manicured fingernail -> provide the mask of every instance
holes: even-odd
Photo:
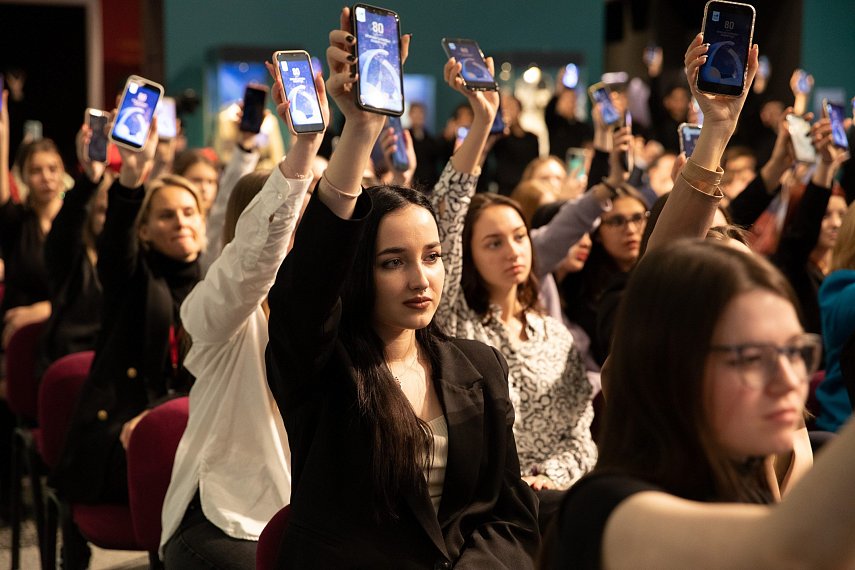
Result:
[[[347,60],[350,62],[355,62],[356,58],[355,55],[351,54],[347,56]]]
[[[346,37],[346,41],[350,43],[354,43],[355,41],[355,37],[351,35],[349,35]]]

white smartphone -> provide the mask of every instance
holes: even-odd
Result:
[[[810,125],[808,121],[802,117],[794,114],[788,114],[786,118],[796,161],[804,163],[813,164],[816,160],[817,156],[815,148],[812,143],[810,136]]]
[[[292,133],[296,135],[308,133],[324,132],[325,124],[321,109],[319,98],[315,85],[315,71],[310,56],[306,51],[298,50],[275,52],[273,56],[274,64],[277,68],[283,86],[285,98],[290,102],[289,110]]]

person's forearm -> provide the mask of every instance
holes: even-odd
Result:
[[[494,117],[490,112],[476,112],[475,117],[468,133],[464,141],[451,158],[451,162],[455,170],[462,173],[474,174],[479,173],[482,156],[482,152],[486,144]]]
[[[811,181],[816,185],[825,188],[831,188],[834,179],[835,171],[833,163],[827,162],[821,159],[817,164],[816,168],[812,176]]]
[[[701,132],[691,158],[696,164],[708,170],[715,171],[720,167],[721,159],[734,130],[735,125],[704,125]]]
[[[369,159],[372,148],[379,134],[379,130],[370,127],[356,126],[348,122],[345,126],[341,136],[323,177],[318,186],[319,197],[324,204],[340,218],[349,219],[353,214],[357,199],[361,192],[361,182],[363,173]]]
[[[779,187],[781,178],[789,167],[788,161],[784,160],[779,160],[773,156],[761,169],[760,173],[767,193],[772,193]]]
[[[311,168],[312,162],[316,155],[322,141],[323,135],[303,135],[297,136],[295,141],[287,155],[284,161],[280,163],[279,168],[284,176],[289,179],[308,177],[311,173]]]

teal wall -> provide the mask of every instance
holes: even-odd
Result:
[[[484,52],[520,50],[531,51],[576,51],[586,54],[589,78],[602,72],[603,58],[603,0],[530,0],[526,2],[503,0],[402,0],[378,4],[400,13],[403,33],[413,32],[413,43],[405,70],[410,73],[434,74],[437,78],[437,117],[444,119],[461,99],[442,84],[442,67],[445,58],[439,41],[443,36],[472,37],[478,40]],[[223,45],[268,46],[301,46],[324,61],[329,30],[338,25],[338,14],[342,3],[302,0],[164,0],[164,41],[167,91],[174,94],[191,87],[203,95],[203,68],[206,54],[210,48]],[[186,122],[191,145],[203,144],[201,112]]]
[[[802,66],[814,76],[816,87],[845,87],[847,100],[855,96],[855,0],[803,0]]]

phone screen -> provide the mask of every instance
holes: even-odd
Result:
[[[504,133],[506,126],[503,116],[502,109],[501,100],[495,117],[490,130],[490,134],[500,134]]]
[[[354,28],[357,41],[357,51],[359,79],[357,88],[358,102],[363,108],[381,113],[401,116],[404,109],[402,66],[400,54],[400,35],[397,15],[393,12],[357,5],[354,9]]]
[[[285,52],[277,55],[280,75],[287,99],[290,103],[289,111],[293,128],[297,133],[318,132],[324,130],[324,121],[317,92],[315,86],[313,69],[308,56],[305,52]]]
[[[698,125],[693,125],[684,123],[679,126],[680,143],[681,151],[684,152],[687,158],[692,155],[701,131],[701,127]]]
[[[566,153],[566,161],[568,174],[578,180],[584,178],[585,174],[585,150],[581,148],[569,148]]]
[[[789,113],[786,118],[788,125],[788,129],[793,146],[795,157],[797,161],[805,163],[813,163],[816,159],[816,152],[814,147],[810,138],[810,124],[803,118]]]
[[[157,110],[156,114],[158,121],[158,136],[162,139],[171,139],[177,137],[177,125],[176,102],[174,98],[170,97],[164,97],[160,105]]]
[[[565,66],[563,75],[562,82],[565,87],[569,89],[575,89],[578,83],[578,69],[577,65],[573,63],[570,63]]]
[[[487,66],[477,42],[467,39],[448,39],[443,42],[449,57],[454,57],[462,65],[461,75],[468,89],[496,90],[497,86],[494,79]]]
[[[592,92],[592,97],[595,103],[599,104],[602,117],[603,120],[606,125],[612,125],[618,123],[622,118],[612,103],[608,89],[605,87],[600,87]]]
[[[409,168],[409,159],[407,155],[405,138],[400,118],[395,116],[389,116],[387,122],[393,128],[397,141],[395,151],[392,156],[393,167],[397,170],[403,172]]]
[[[259,133],[264,119],[264,111],[267,93],[265,89],[248,85],[246,86],[243,101],[243,111],[242,118],[239,129],[243,132],[254,133]]]
[[[91,161],[102,162],[106,162],[107,158],[107,152],[108,140],[106,128],[109,122],[108,116],[104,114],[96,114],[87,112],[88,120],[88,125],[92,131],[91,138],[87,150],[87,155]]]
[[[768,78],[771,72],[771,67],[769,59],[766,55],[760,55],[758,61],[758,69],[757,74],[764,78]]]
[[[753,34],[754,10],[750,5],[715,1],[707,3],[704,26],[704,42],[709,44],[707,61],[701,66],[698,77],[698,86],[702,91],[734,96],[741,95],[743,90],[749,50]]]
[[[831,123],[832,139],[834,144],[838,147],[844,149],[848,149],[849,147],[844,124],[845,115],[844,108],[840,105],[832,103],[826,103],[826,110]]]
[[[808,79],[808,74],[804,71],[799,71],[799,74],[796,87],[799,92],[805,94],[810,93],[810,85]]]
[[[135,149],[140,149],[145,145],[151,126],[152,120],[162,94],[161,89],[144,81],[132,78],[128,81],[110,136],[118,142]]]

